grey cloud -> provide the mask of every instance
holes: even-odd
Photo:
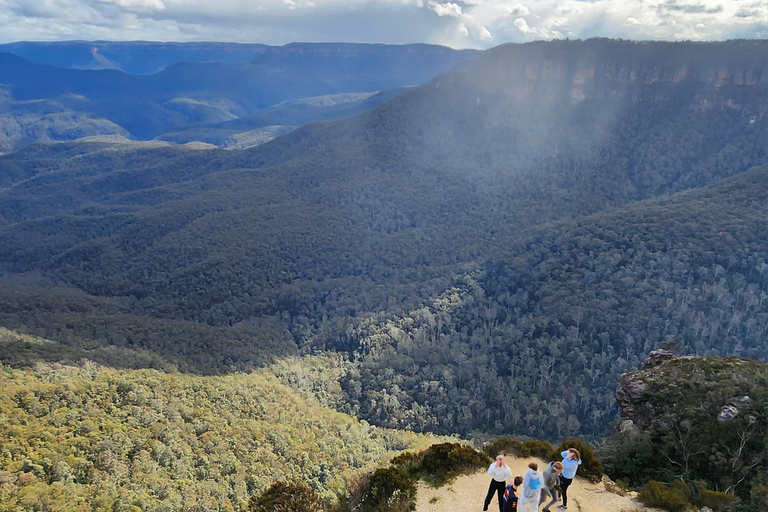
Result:
[[[734,15],[734,17],[739,18],[760,18],[764,16],[763,12],[759,9],[749,9],[745,7],[741,7]]]
[[[680,12],[688,14],[716,14],[722,12],[724,9],[723,5],[719,4],[717,6],[710,8],[702,4],[684,4],[680,3],[676,0],[667,0],[666,2],[658,6],[658,11],[671,11]]]

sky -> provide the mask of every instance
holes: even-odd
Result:
[[[607,37],[640,40],[720,40],[738,38],[768,38],[768,0],[346,0],[0,0],[0,43],[28,40],[137,40],[160,41],[220,41],[282,45],[290,42],[431,43],[454,47],[483,49],[509,42],[571,38]]]

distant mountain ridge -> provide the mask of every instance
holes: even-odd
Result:
[[[213,42],[167,43],[140,41],[119,42],[115,41],[80,41],[40,42],[22,41],[0,45],[0,51],[14,54],[34,63],[74,69],[112,69],[121,70],[131,74],[147,75],[159,72],[175,62],[218,62],[234,64],[248,61],[263,52],[269,46],[261,44],[217,43]]]
[[[68,140],[93,135],[121,135],[144,140],[169,132],[187,130],[191,127],[254,115],[281,102],[324,95],[347,93],[369,93],[421,84],[461,62],[475,57],[479,52],[427,45],[409,45],[403,46],[305,43],[276,47],[259,47],[248,60],[233,62],[207,62],[210,52],[196,56],[201,62],[171,62],[156,74],[137,76],[114,69],[82,70],[32,63],[10,53],[0,53],[0,81],[7,92],[0,106],[0,116],[8,118],[8,123],[28,126],[49,124],[53,121],[27,110],[21,123],[17,110],[30,102],[44,105],[48,111],[66,112],[70,117],[79,116],[94,123],[116,125],[109,129],[87,130],[88,124],[81,122],[77,131],[60,116],[60,123],[45,136],[39,136],[39,141]],[[0,151],[9,151],[34,141],[41,129],[33,127],[25,133],[0,136]],[[295,114],[291,128],[309,121]],[[171,52],[168,58],[185,56],[197,47],[193,46],[178,55]],[[40,61],[58,62],[53,55]],[[143,52],[148,47],[146,43],[137,47]],[[73,133],[69,136],[57,136],[68,131]],[[57,48],[52,42],[45,47]],[[245,131],[260,127],[251,125]],[[313,121],[313,112],[306,118]]]

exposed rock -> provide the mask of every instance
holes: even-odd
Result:
[[[739,407],[743,407],[752,403],[752,399],[748,396],[742,396],[740,397],[734,397],[728,400],[726,403],[733,406],[737,408]]]
[[[625,434],[630,434],[638,430],[634,422],[630,419],[623,419],[617,427],[618,432]]]
[[[642,369],[647,369],[652,368],[675,358],[675,355],[670,351],[663,349],[659,349],[651,352],[646,360],[642,363]]]
[[[644,379],[645,375],[641,372],[622,374],[619,378],[619,388],[615,399],[622,410],[622,417],[629,420],[641,429],[645,428],[648,424],[646,418],[653,415],[653,408],[651,404],[647,402],[645,395],[647,390],[647,384]]]
[[[740,412],[739,407],[744,408],[752,403],[752,399],[748,395],[733,397],[727,401],[719,413],[717,418],[719,422],[724,423],[731,421],[738,416]],[[747,419],[752,418],[750,415]]]
[[[719,413],[717,418],[720,423],[725,423],[734,419],[738,416],[739,412],[737,408],[731,405],[725,405]]]
[[[603,474],[602,481],[604,486],[607,491],[620,496],[626,496],[625,491],[620,488],[616,483],[607,476]]]

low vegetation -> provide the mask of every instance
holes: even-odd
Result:
[[[477,451],[466,445],[458,443],[443,443],[433,445],[427,449],[417,454],[406,452],[394,458],[391,463],[406,470],[411,477],[417,479],[422,479],[436,486],[440,486],[451,481],[459,475],[472,473],[489,465],[492,459],[482,452]]]

